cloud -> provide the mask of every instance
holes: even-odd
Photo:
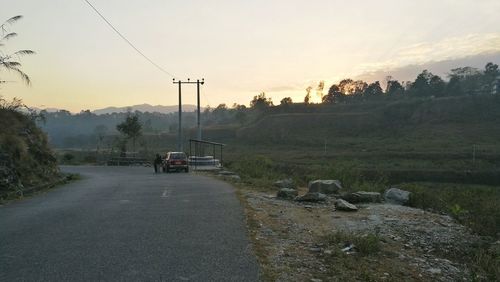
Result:
[[[272,92],[276,93],[279,92],[287,92],[304,91],[304,89],[306,89],[309,84],[305,83],[293,83],[291,82],[290,84],[286,84],[280,83],[281,84],[263,86],[262,88],[250,90],[253,92],[267,92],[265,93]]]
[[[299,89],[302,89],[303,87],[296,85],[281,85],[277,86],[273,86],[266,89],[267,92],[282,92],[295,91]]]
[[[431,61],[419,64],[414,64],[393,68],[383,69],[363,73],[355,77],[357,79],[361,79],[367,81],[385,81],[385,77],[390,76],[401,81],[413,81],[419,73],[426,69],[446,79],[448,74],[451,69],[459,67],[469,66],[481,69],[483,69],[487,62],[500,63],[500,51],[495,52],[491,52],[473,55],[460,58],[437,61]]]
[[[401,48],[395,51],[391,59],[380,62],[372,62],[359,65],[355,70],[356,73],[365,74],[400,68],[404,66],[415,65],[422,65],[438,61],[451,61],[472,56],[490,54],[496,54],[500,53],[500,33],[489,33],[487,34],[471,34],[466,36],[445,38],[437,42],[422,42]]]

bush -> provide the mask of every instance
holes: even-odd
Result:
[[[379,252],[381,248],[380,239],[378,235],[370,233],[369,234],[359,235],[352,233],[348,233],[341,231],[337,231],[325,237],[326,244],[333,245],[337,250],[349,245],[354,245],[354,249],[362,255],[368,255],[373,254]]]
[[[73,159],[74,161],[75,156],[73,154],[69,153],[65,153],[62,158],[63,159],[63,163],[67,164],[72,162]]]
[[[481,235],[486,235],[499,238],[500,230],[500,211],[497,204],[500,203],[500,188],[492,186],[445,183],[407,183],[400,185],[401,188],[412,192],[410,199],[410,206],[448,214],[456,219],[461,223],[469,227],[475,232]]]

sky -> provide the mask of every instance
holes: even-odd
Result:
[[[248,105],[253,96],[265,92],[277,105],[282,98],[289,96],[295,101],[302,101],[307,87],[325,80],[326,88],[344,78],[362,78],[367,81],[382,80],[388,75],[400,80],[411,80],[425,68],[444,77],[450,68],[468,65],[482,68],[489,60],[500,64],[500,0],[351,0],[347,1],[335,0],[215,0],[211,1],[177,0],[89,0],[113,25],[147,56],[179,80],[204,78],[206,83],[202,87],[202,106],[235,103]],[[112,106],[127,106],[146,103],[154,105],[174,105],[178,103],[177,88],[172,82],[172,77],[160,71],[139,55],[126,43],[82,0],[1,0],[0,22],[16,15],[24,15],[23,19],[8,28],[20,35],[8,41],[0,49],[5,55],[21,49],[32,49],[38,54],[21,58],[22,68],[31,78],[33,84],[28,88],[13,74],[0,70],[0,79],[14,81],[0,86],[0,95],[8,99],[18,97],[31,107],[66,109],[75,112],[86,109],[92,110]],[[196,86],[187,84],[183,89],[183,103],[196,104]]]

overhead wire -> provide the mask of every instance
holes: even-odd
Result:
[[[82,0],[85,2],[89,5],[114,32],[118,35],[131,47],[140,55],[159,70],[164,73],[173,78],[175,78],[175,75],[174,75],[163,68],[147,56],[139,49],[128,39],[103,15],[94,5],[87,0]]]

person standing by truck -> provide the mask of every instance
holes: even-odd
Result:
[[[158,173],[159,167],[162,163],[162,159],[160,155],[158,154],[156,154],[156,156],[153,162],[154,166],[155,173]]]

